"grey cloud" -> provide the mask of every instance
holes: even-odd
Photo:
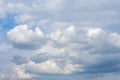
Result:
[[[11,61],[17,65],[21,65],[27,63],[28,63],[28,59],[26,57],[19,55],[14,55]]]
[[[80,35],[75,33],[77,33],[78,32],[73,30],[75,29],[70,29],[74,27],[69,27],[65,29],[67,31],[63,33],[62,32],[58,39],[58,34],[56,37],[56,31],[54,37],[54,38],[52,36],[51,42],[53,38],[56,39],[57,43],[62,45],[63,51],[62,53],[56,53],[54,52],[57,48],[57,52],[60,51],[61,47],[60,48],[58,44],[57,46],[55,42],[54,44],[54,40],[53,41],[54,46],[52,45],[45,45],[41,47],[47,46],[43,49],[44,51],[45,49],[46,53],[39,53],[30,57],[30,60],[34,62],[35,65],[37,66],[41,66],[40,65],[36,65],[37,64],[43,63],[49,60],[54,60],[55,63],[61,68],[66,68],[64,67],[68,64],[72,64],[73,65],[75,64],[82,65],[84,70],[86,70],[82,72],[80,71],[73,71],[72,74],[85,73],[103,73],[116,72],[118,71],[119,73],[119,58],[116,59],[115,57],[113,58],[109,57],[103,57],[106,55],[116,54],[117,56],[119,53],[119,49],[120,45],[118,44],[119,42],[119,38],[120,38],[119,34],[115,33],[111,33],[104,30],[100,28],[90,29],[85,30],[85,34],[79,34],[84,36],[79,37],[75,35]],[[50,74],[49,72],[47,73],[46,71],[46,73],[39,71],[38,70],[33,68],[33,66],[29,66],[26,68],[25,69],[27,73],[42,74]],[[19,62],[21,61],[19,60],[15,63],[21,64],[23,64]],[[69,33],[73,35],[72,37],[71,35],[67,34]],[[81,41],[84,40],[80,38],[84,38],[85,41]],[[62,37],[64,37],[63,41],[62,42]],[[89,49],[88,47],[89,45]],[[50,54],[49,52],[50,50]],[[113,63],[112,61],[113,59]],[[68,30],[68,33],[67,32]],[[76,39],[78,40],[75,40]],[[49,51],[46,51],[47,50]],[[100,59],[97,59],[98,58]],[[112,67],[109,67],[110,66]]]
[[[38,20],[44,19],[48,19],[48,18],[54,21],[69,22],[73,23],[79,25],[77,24],[82,24],[84,23],[90,25],[90,24],[99,26],[104,27],[110,27],[110,25],[119,23],[119,17],[118,17],[120,12],[119,11],[119,3],[120,1],[118,0],[111,1],[107,0],[97,0],[99,1],[94,0],[88,1],[90,0],[83,0],[85,1],[79,0],[74,1],[70,0],[55,0],[49,1],[47,2],[46,0],[44,1],[39,0],[31,1],[27,2],[23,0],[22,1],[8,0],[8,3],[3,1],[7,7],[5,7],[5,10],[8,10],[6,9],[10,8],[9,11],[4,11],[6,12],[5,13],[9,12],[10,13],[14,13],[18,15],[15,15],[15,19],[17,23],[21,23],[24,24],[26,23],[33,26],[37,24],[35,23],[38,23]],[[56,6],[55,9],[51,7],[53,6],[51,5],[55,5]],[[41,15],[43,16],[45,17],[41,17]],[[101,26],[102,25],[104,26]]]
[[[58,11],[57,15],[55,15],[56,20],[69,22],[73,22],[78,24],[82,24],[84,23],[88,25],[92,24],[92,26],[95,25],[103,27],[109,27],[107,26],[113,24],[117,22],[119,23],[119,19],[118,16],[120,12],[119,11],[119,1],[117,0],[114,1],[104,0],[105,1],[101,0],[97,1],[93,0],[89,1],[87,0],[83,1],[79,0],[74,1],[70,0],[66,0],[65,2],[64,0],[61,10]]]
[[[96,62],[91,64],[89,64],[89,63],[85,65],[86,71],[86,73],[115,73],[120,72],[120,68],[119,70],[120,65],[119,62],[120,64],[119,54],[115,55],[109,54],[111,55],[101,55],[101,57],[97,59],[96,58]]]
[[[40,63],[50,60],[54,60],[58,66],[63,67],[64,69],[66,62],[67,64],[68,59],[69,61],[70,59],[68,56],[70,55],[61,55],[57,54],[55,55],[44,53],[39,53],[39,54],[31,56],[30,59],[32,61],[36,63]]]
[[[39,63],[49,60],[49,56],[46,55],[46,53],[41,53],[37,55],[35,55],[30,57],[30,60],[36,63]]]

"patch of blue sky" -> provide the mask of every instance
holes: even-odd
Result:
[[[17,24],[15,20],[14,19],[14,15],[12,15],[8,14],[4,19],[0,19],[0,25],[2,26],[2,30],[5,31],[11,30],[10,29],[15,27]]]
[[[13,28],[17,25],[18,25],[14,19],[14,16],[16,15],[10,14],[9,14],[5,16],[5,18],[0,19],[0,41],[4,41],[6,38],[6,32]]]

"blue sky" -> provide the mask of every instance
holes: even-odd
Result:
[[[120,23],[120,1],[118,0],[60,0],[19,0],[21,1],[15,0],[0,0],[0,80],[67,80],[65,79],[74,80],[119,80],[120,76],[120,36],[120,27],[119,29]]]

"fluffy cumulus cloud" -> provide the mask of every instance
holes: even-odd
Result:
[[[99,1],[93,0],[89,1],[89,0],[58,0],[31,0],[27,1],[23,0],[18,1],[16,0],[0,0],[0,62],[0,78],[2,80],[41,80],[39,79],[48,80],[65,80],[67,79],[72,80],[76,79],[77,80],[91,80],[89,79],[96,80],[119,80],[120,71],[119,66],[120,68],[120,36],[119,27],[120,23],[119,18],[120,11],[119,9],[120,5],[120,1],[116,0],[112,1],[108,0],[97,0]]]
[[[24,48],[33,49],[39,47],[44,44],[45,44],[46,40],[47,40],[45,36],[44,38],[44,34],[38,27],[34,29],[35,30],[29,29],[30,28],[26,25],[20,25],[18,26],[17,26],[13,29],[12,29],[7,33],[8,39],[12,42],[14,46],[19,48],[23,48],[26,49]]]
[[[94,77],[94,74],[109,73],[116,73],[120,72],[119,65],[120,60],[119,59],[120,43],[119,45],[120,40],[120,36],[118,33],[114,32],[107,31],[99,27],[94,28],[90,28],[88,27],[80,29],[76,26],[74,25],[70,25],[61,29],[56,29],[52,31],[52,30],[48,33],[44,34],[44,31],[37,27],[29,27],[26,25],[19,25],[7,32],[7,34],[8,38],[13,46],[19,49],[24,50],[22,49],[30,50],[32,51],[28,58],[26,57],[18,55],[14,55],[11,61],[14,63],[15,67],[15,71],[16,71],[19,78],[23,79],[27,79],[36,78],[42,75],[51,75],[58,74],[56,75],[63,74],[63,75],[70,74],[87,74],[92,73]],[[98,80],[100,79],[99,77]]]
[[[24,69],[20,68],[15,65],[14,66],[14,71],[15,71],[17,76],[18,76],[19,79],[28,79],[32,78],[37,77],[37,75],[28,73],[25,73]]]
[[[41,74],[42,75],[48,74],[46,75],[50,74],[48,75],[55,74],[72,74],[74,72],[79,71],[83,71],[82,66],[80,65],[74,64],[76,65],[72,64],[68,64],[64,66],[66,67],[62,68],[62,67],[57,64],[59,63],[57,63],[53,60],[49,60],[41,63],[37,63],[30,61],[29,62],[29,63],[16,67],[17,68],[21,69],[22,70],[23,68],[27,75],[27,73],[39,75]]]
[[[120,45],[119,44],[120,36],[118,33],[106,31],[101,28],[88,28],[82,29],[80,33],[78,29],[77,31],[77,27],[73,25],[71,25],[61,30],[52,32],[44,37],[48,37],[46,38],[50,41],[46,41],[46,44],[41,46],[41,47],[36,48],[33,52],[34,53],[29,59],[29,61],[26,60],[26,59],[19,56],[14,56],[12,61],[17,64],[19,64],[19,66],[16,66],[20,69],[23,69],[25,73],[36,74],[34,75],[57,74],[70,74],[95,73],[99,74],[102,73],[116,72],[120,72],[119,65],[120,67],[119,63],[120,61],[118,56],[120,55],[119,52]],[[34,36],[34,40],[35,39],[36,39],[37,36]],[[32,40],[33,38],[32,38],[28,40]],[[25,35],[24,33],[23,38]]]

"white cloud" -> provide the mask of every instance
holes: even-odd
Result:
[[[53,32],[49,35],[51,39],[51,40],[55,41],[56,44],[62,45],[66,45],[67,43],[70,44],[68,43],[73,43],[77,41],[78,38],[76,29],[74,25],[70,25],[69,27],[65,28],[62,30],[60,30]]]
[[[37,75],[27,73],[26,74],[24,70],[18,67],[13,66],[15,67],[15,70],[17,74],[20,79],[27,79],[37,77]]]
[[[101,35],[105,33],[101,28],[96,28],[94,29],[89,29],[87,33],[88,37],[96,37],[103,36],[105,35]]]
[[[75,71],[75,73],[78,72],[84,72],[84,70],[82,66],[83,65],[74,64],[76,65],[71,64],[67,64],[64,69],[64,73],[67,74],[74,74]]]
[[[113,34],[113,32],[109,32],[104,30],[100,28],[95,28],[93,29],[88,29],[87,34],[88,38],[87,36],[88,40],[88,42],[91,46],[91,48],[96,52],[102,53],[107,52],[108,54],[111,53],[115,53],[111,51],[111,49],[115,49],[112,51],[118,51],[119,49],[117,48],[120,48],[119,44],[120,45],[119,43],[120,39],[120,35],[119,34],[114,32]],[[110,51],[112,52],[109,52]]]
[[[119,27],[115,27],[119,25],[119,15],[120,11],[119,8],[119,4],[120,2],[118,0],[114,1],[106,0],[97,0],[99,1],[94,0],[88,1],[90,0],[83,0],[85,1],[79,0],[74,1],[70,0],[49,0],[51,1],[46,0],[42,1],[43,0],[31,0],[27,1],[23,0],[18,1],[12,0],[6,0],[8,1],[1,0],[0,3],[0,19],[3,19],[7,14],[7,17],[12,16],[10,17],[14,18],[17,24],[28,24],[26,25],[19,25],[14,27],[14,28],[7,32],[7,36],[10,42],[14,47],[12,48],[6,45],[7,44],[0,45],[0,52],[5,53],[12,53],[8,55],[6,55],[10,58],[15,54],[23,54],[21,55],[26,56],[29,58],[33,56],[38,56],[37,58],[35,57],[35,60],[39,62],[38,63],[33,60],[17,66],[16,70],[19,77],[24,78],[31,78],[34,76],[28,72],[30,72],[34,74],[40,73],[41,74],[72,74],[87,71],[85,71],[90,69],[83,70],[87,67],[85,66],[95,65],[100,62],[97,60],[104,60],[105,56],[109,56],[110,54],[119,56],[118,54],[120,51],[120,34],[116,32],[109,32],[109,30],[114,31],[115,28],[119,31]],[[18,58],[18,63],[24,63],[24,58],[20,58],[19,60]],[[46,53],[42,57],[44,59],[38,59],[41,58],[41,52],[42,53]],[[20,49],[26,49],[29,51],[28,52],[23,50],[23,51]],[[84,30],[88,25],[89,29],[85,30]],[[20,48],[15,51],[15,49],[14,48]],[[109,61],[110,57],[106,57],[109,59],[106,61]],[[96,26],[101,26],[97,29]],[[71,24],[76,24],[74,25],[69,25]],[[37,25],[39,27],[34,27]],[[5,26],[5,28],[8,27],[8,26]],[[8,24],[4,23],[7,25],[10,25]],[[100,27],[104,27],[103,29]],[[30,68],[29,70],[27,69]],[[95,70],[98,71],[100,70]],[[95,72],[98,73],[100,72]]]
[[[48,43],[39,49],[35,51],[37,52],[34,52],[39,54],[39,52],[46,53],[50,55],[59,55],[64,53],[64,48],[58,48],[54,46],[56,45],[52,42],[48,42]]]
[[[24,70],[26,70],[34,74],[74,74],[78,72],[88,72],[85,70],[84,69],[89,62],[89,65],[93,64],[97,62],[97,59],[99,59],[104,55],[106,54],[117,53],[119,52],[119,43],[118,45],[120,37],[119,34],[106,31],[101,28],[95,28],[83,29],[82,32],[79,32],[79,28],[77,31],[77,27],[73,25],[72,25],[61,30],[62,29],[52,32],[46,36],[42,31],[38,28],[36,28],[33,30],[26,25],[22,25],[18,26],[8,32],[8,36],[9,40],[13,43],[13,45],[17,44],[24,45],[28,45],[24,47],[27,48],[29,48],[28,44],[36,46],[41,45],[34,50],[32,56],[37,56],[35,60],[29,61],[29,62],[24,64]],[[47,36],[48,42],[47,40],[46,44],[42,44],[40,40],[46,40],[46,38]],[[36,44],[34,43],[38,42],[38,44]],[[24,48],[23,45],[22,48]],[[43,59],[38,59],[41,58]]]
[[[112,33],[109,35],[110,39],[109,37],[111,44],[112,44],[118,47],[120,47],[120,34],[116,33]]]
[[[65,64],[65,67],[62,67],[58,65],[58,63],[51,59],[52,60],[44,61],[46,62],[37,63],[30,61],[28,61],[30,62],[22,65],[20,65],[16,67],[18,75],[21,77],[22,77],[22,75],[26,74],[24,75],[26,76],[23,76],[23,78],[26,77],[28,77],[28,78],[32,76],[28,74],[27,73],[29,73],[38,75],[45,74],[72,74],[78,72],[83,72],[84,70],[82,66],[83,65],[75,64],[68,64],[70,63]],[[23,71],[26,71],[26,73],[25,72]],[[20,70],[21,69],[23,70]]]
[[[8,39],[10,40],[13,45],[14,46],[20,48],[28,49],[32,49],[40,47],[46,43],[46,38],[43,32],[37,27],[33,30],[32,29],[28,29],[30,28],[26,25],[18,25],[20,26],[16,26],[13,30],[12,28],[11,30],[7,32]]]
[[[50,60],[45,62],[44,62],[36,64],[36,63],[30,61],[28,64],[28,66],[30,66],[32,70],[33,68],[33,71],[37,71],[42,74],[61,74],[61,70],[62,71],[60,68],[54,61]]]
[[[79,33],[75,26],[68,26],[70,27],[66,27],[64,30],[56,31],[58,32],[53,32],[49,35],[48,33],[48,40],[49,40],[46,45],[41,46],[43,47],[35,48],[37,49],[32,52],[34,53],[33,55],[34,57],[37,56],[35,60],[29,61],[29,63],[26,63],[24,69],[29,68],[27,67],[31,68],[26,71],[31,72],[35,74],[74,74],[78,72],[88,72],[85,70],[84,69],[89,62],[89,65],[93,64],[97,62],[97,59],[100,59],[103,55],[108,54],[114,53],[118,53],[119,49],[118,43],[120,38],[119,39],[119,34],[106,31],[101,28],[95,28],[83,29],[83,33]],[[29,30],[24,27],[22,30],[25,31]],[[41,36],[45,36],[44,34],[40,33],[38,34]],[[28,39],[33,41],[31,37],[30,38],[28,37]],[[41,57],[41,55],[43,59],[43,61],[40,60]],[[34,34],[36,34],[37,31],[36,30]],[[31,34],[33,35],[32,37],[35,37],[35,35]],[[79,35],[83,35],[79,37],[78,37]],[[25,41],[23,40],[25,39],[21,40],[19,41]],[[42,56],[42,55],[44,54],[44,56]],[[28,33],[26,34],[28,35]],[[62,44],[62,48],[61,46]],[[42,54],[40,53],[44,53]],[[113,49],[115,50],[112,50]]]

